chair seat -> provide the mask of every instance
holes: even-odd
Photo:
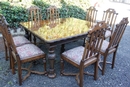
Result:
[[[103,40],[102,47],[101,48],[101,52],[103,52],[104,53],[108,47],[109,43],[107,40]]]
[[[84,49],[84,47],[83,46],[79,46],[79,47],[74,48],[66,51],[61,54],[63,55],[70,60],[79,65],[83,55]]]
[[[14,36],[13,39],[15,46],[20,46],[24,44],[30,43],[30,41],[23,36]]]
[[[34,57],[41,55],[45,54],[44,53],[42,50],[33,44],[27,44],[23,45],[19,47],[16,48],[20,58],[22,60]]]
[[[110,37],[111,35],[111,31],[110,30],[106,30],[105,37],[106,38]]]
[[[107,48],[108,48],[109,42],[105,40],[104,40],[102,44],[101,50],[99,50],[103,53],[105,53]],[[113,52],[113,51],[117,49],[115,48],[111,48],[113,49],[109,49],[109,53]]]

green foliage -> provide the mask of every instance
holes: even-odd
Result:
[[[43,15],[42,16],[43,20],[44,19],[48,18],[46,16],[46,10],[52,3],[56,3],[56,5],[59,9],[60,13],[60,16],[61,18],[72,17],[83,19],[85,19],[86,15],[85,9],[86,11],[86,9],[89,5],[89,0],[51,0],[53,1],[45,0],[33,0],[32,3],[33,4],[39,7],[40,9],[41,7],[41,11]],[[19,23],[25,21],[27,21],[28,17],[27,15],[27,11],[25,7],[24,9],[24,7],[20,5],[16,6],[12,6],[10,3],[6,2],[0,2],[0,14],[3,14],[5,17],[7,21],[10,25],[11,27],[15,28],[19,27]]]
[[[85,11],[77,6],[67,4],[64,0],[60,0],[62,1],[60,2],[62,6],[60,9],[59,7],[60,15],[61,18],[72,17],[83,19],[85,19],[86,13]],[[46,13],[45,15],[46,9],[47,8],[50,6],[46,3],[42,1],[45,1],[43,0],[34,0],[33,3],[34,4],[40,8],[42,9],[42,14],[44,14],[43,17],[43,19],[46,19]],[[53,0],[53,3],[55,1],[56,3],[56,0]]]
[[[0,9],[0,14],[3,14],[5,17],[7,21],[10,25],[10,27],[17,28],[18,27],[20,22],[25,21],[27,21],[27,16],[26,9],[21,7],[16,6],[12,6],[7,2],[0,2],[0,6],[1,10]]]

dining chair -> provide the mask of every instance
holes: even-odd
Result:
[[[42,16],[41,9],[39,7],[35,6],[31,6],[27,9],[28,11],[28,21],[31,21],[32,25],[35,23],[39,24],[40,27],[40,21],[42,20]],[[29,32],[29,38],[31,42],[32,40],[32,36],[33,38],[34,44],[36,44],[36,37],[30,33]],[[37,24],[37,26],[38,26],[38,25]],[[27,32],[27,31],[26,30],[26,32]]]
[[[117,18],[118,13],[116,13],[115,9],[110,8],[108,9],[105,11],[104,11],[102,19],[103,22],[104,20],[106,24],[107,23],[110,28],[109,28],[106,30],[105,39],[108,38],[113,34],[116,20]]]
[[[31,42],[22,35],[14,35],[13,38],[15,46],[20,46],[24,44],[30,43]],[[8,33],[2,33],[3,37],[4,44],[5,48],[5,56],[6,62],[10,56],[9,53],[9,47],[7,43],[7,39],[5,38],[7,34]],[[0,15],[0,21],[1,23],[5,23],[5,25],[9,28],[10,28],[8,23],[5,18],[1,13]],[[1,29],[2,31],[2,26]]]
[[[47,18],[47,20],[51,21],[49,23],[51,24],[47,24],[51,27],[54,27],[58,22],[59,24],[59,9],[55,6],[51,5],[51,6],[47,8],[47,14],[46,12]]]
[[[89,26],[91,29],[93,27],[96,22],[97,13],[98,11],[94,6],[90,6],[87,10],[86,15],[86,21],[90,22],[89,23],[88,27]]]
[[[117,24],[112,36],[111,37],[110,41],[104,40],[100,51],[100,54],[104,56],[103,59],[103,61],[99,61],[99,67],[102,71],[102,75],[104,75],[105,71],[105,69],[107,61],[106,60],[108,55],[112,53],[113,53],[112,63],[111,61],[110,64],[112,64],[112,68],[113,70],[114,66],[116,55],[120,41],[126,28],[128,23],[129,23],[128,18],[128,17],[125,18],[124,18],[119,22],[121,23]],[[103,62],[103,67],[100,66],[100,63]]]
[[[88,32],[87,38],[88,38],[86,43],[85,46],[86,47],[80,46],[76,47],[66,51],[61,54],[61,75],[76,75],[76,80],[77,80],[80,87],[83,87],[83,80],[84,74],[87,74],[92,75],[92,74],[85,72],[84,69],[85,68],[93,64],[95,65],[94,72],[94,77],[95,81],[97,79],[98,71],[98,65],[99,55],[99,51],[102,45],[103,39],[104,41],[105,31],[107,30],[105,30],[107,27],[106,23],[103,21],[99,22],[93,27],[93,29]],[[65,61],[71,64],[79,69],[79,72],[77,73],[68,73],[64,72],[64,61]]]
[[[91,6],[87,9],[86,16],[86,21],[90,22],[86,24],[88,25],[87,26],[91,29],[96,23],[96,19],[98,10],[93,6]],[[87,38],[84,38],[83,47],[85,44],[85,42]]]
[[[11,65],[12,73],[15,74],[15,69],[19,70],[18,71],[19,86],[20,85],[22,85],[22,81],[23,81],[29,77],[31,73],[40,74],[40,75],[43,74],[47,74],[46,72],[46,56],[44,52],[39,48],[35,45],[30,43],[29,44],[25,44],[17,47],[16,46],[14,42],[13,38],[7,26],[3,23],[2,24],[2,30],[5,30],[2,32],[6,32],[7,33],[6,38],[9,45],[9,49],[11,56]],[[42,73],[42,71],[37,71],[31,70],[32,64],[32,62],[35,60],[39,60],[37,59],[42,59],[44,65],[44,69],[45,69]],[[26,68],[22,68],[22,64],[24,64],[25,63],[30,63],[30,65]],[[26,70],[28,72],[22,79],[22,70]],[[17,64],[17,68],[15,68],[15,61]]]

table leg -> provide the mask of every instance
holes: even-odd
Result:
[[[60,53],[61,53],[65,51],[65,44],[63,44],[61,45],[61,49]]]
[[[25,36],[28,40],[29,38],[29,32],[25,30]]]
[[[50,68],[49,70],[48,77],[53,78],[57,77],[56,76],[55,69],[54,68],[55,56],[55,46],[50,46],[49,49],[48,56]]]

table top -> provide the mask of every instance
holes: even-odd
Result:
[[[83,34],[86,34],[90,28],[87,26],[89,26],[89,22],[87,22],[87,21],[75,18],[68,18],[64,19],[58,19],[54,21],[45,20],[34,22],[35,21],[25,22],[20,23],[21,25],[29,31],[31,32],[40,38],[46,41],[53,41],[67,38]]]

